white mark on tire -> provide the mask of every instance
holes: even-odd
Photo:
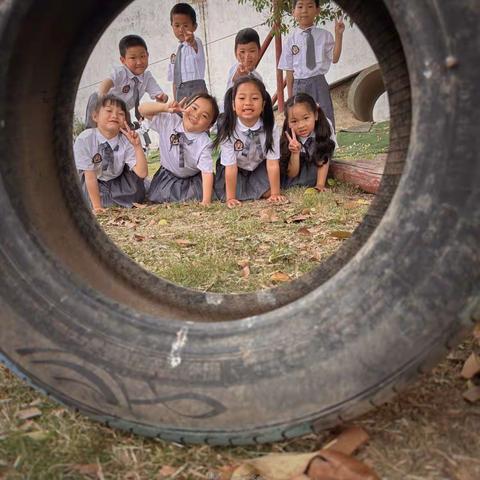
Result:
[[[188,327],[184,327],[178,331],[175,342],[172,344],[171,351],[168,358],[168,362],[171,368],[175,368],[179,366],[182,362],[181,353],[187,342],[188,332]]]

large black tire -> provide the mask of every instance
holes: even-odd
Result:
[[[229,296],[188,291],[148,274],[117,250],[83,207],[72,161],[71,128],[75,91],[88,56],[107,24],[130,2],[123,0],[70,2],[68,12],[61,0],[11,0],[0,3],[0,110],[0,210],[0,344],[2,360],[24,378],[66,404],[110,425],[174,441],[231,444],[273,441],[326,427],[357,415],[384,400],[441,357],[480,316],[480,172],[477,109],[480,104],[479,43],[480,5],[477,0],[436,1],[338,0],[365,33],[379,59],[391,103],[391,150],[381,191],[361,226],[343,248],[314,272],[282,288],[256,294]]]

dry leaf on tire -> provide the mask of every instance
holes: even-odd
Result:
[[[279,283],[286,282],[290,281],[291,279],[289,275],[283,272],[276,272],[271,275],[270,280],[273,282]]]

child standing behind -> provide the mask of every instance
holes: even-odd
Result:
[[[203,47],[201,40],[194,35],[197,25],[195,10],[189,4],[183,3],[177,3],[172,9],[170,13],[170,20],[174,35],[180,41],[176,53],[172,54],[168,74],[168,80],[173,82],[173,86],[174,98],[178,101],[186,97],[190,97],[195,94],[200,93],[207,93],[207,89],[204,78],[205,74],[205,59]]]
[[[93,119],[96,123],[96,128],[84,130],[77,138],[74,145],[74,157],[77,169],[79,173],[84,195],[95,213],[101,211],[105,208],[116,205],[126,207],[132,207],[133,203],[139,203],[143,201],[145,196],[145,189],[143,181],[148,171],[146,160],[138,134],[130,129],[128,125],[129,116],[125,103],[113,95],[108,95],[99,99],[93,113]]]
[[[128,110],[135,109],[135,117],[139,122],[141,119],[138,109],[139,103],[144,94],[148,93],[152,99],[161,102],[166,102],[168,98],[149,71],[147,71],[149,56],[146,43],[140,36],[134,35],[127,35],[120,40],[119,45],[120,59],[122,66],[116,67],[107,79],[103,80],[100,85],[98,91],[90,96],[87,107],[86,124],[87,128],[93,128],[94,124],[91,117],[99,96],[101,97],[110,94],[114,95],[124,101]]]
[[[145,103],[140,106],[141,113],[151,120],[151,128],[159,133],[159,142],[161,166],[153,178],[148,193],[148,199],[152,202],[159,203],[198,200],[204,205],[211,204],[214,178],[213,175],[212,144],[207,132],[218,117],[218,107],[215,99],[206,93],[200,93],[191,98],[187,105],[185,98],[180,102],[173,101],[169,105],[157,103]]]
[[[220,128],[215,144],[220,146],[220,162],[217,166],[215,185],[215,192],[219,199],[226,200],[228,208],[233,208],[238,205],[244,200],[251,200],[266,198],[271,202],[278,202],[286,200],[280,193],[279,142],[279,131],[274,122],[273,112],[271,99],[262,82],[254,77],[240,77],[227,92],[224,99],[225,111],[225,116]]]
[[[285,103],[285,119],[281,141],[281,151],[280,164],[282,180],[282,188],[287,188],[295,186],[302,186],[315,187],[319,192],[324,190],[328,172],[329,162],[333,154],[336,144],[332,125],[321,109],[309,95],[300,92]]]
[[[328,84],[324,78],[332,63],[337,63],[341,55],[345,26],[342,19],[335,21],[335,38],[325,29],[314,26],[315,19],[320,14],[320,0],[293,0],[293,15],[298,25],[286,39],[279,63],[278,68],[286,71],[287,89],[289,97],[298,93],[306,93],[314,98],[331,122],[335,126],[333,107]]]

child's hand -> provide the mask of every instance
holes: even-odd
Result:
[[[267,202],[272,203],[285,203],[288,201],[287,197],[280,194],[276,194],[274,195],[270,195],[272,196],[268,197]]]
[[[319,192],[325,192],[326,190],[326,189],[325,185],[321,186],[323,185],[317,185],[313,188]]]
[[[227,202],[226,203],[228,208],[232,209],[238,206],[241,206],[241,202],[238,200],[234,198],[227,200]]]
[[[200,202],[200,206],[201,205],[204,207],[208,207],[210,206],[212,202],[210,201],[203,200]]]
[[[183,113],[185,110],[185,105],[188,97],[184,97],[180,102],[174,101],[176,100],[171,101],[168,105],[168,112],[171,113]]]
[[[301,143],[297,141],[295,132],[292,128],[291,130],[292,132],[292,136],[288,135],[288,131],[285,131],[286,136],[289,141],[289,143],[288,147],[291,153],[295,154],[299,154],[301,150]]]
[[[345,27],[343,15],[342,15],[338,18],[339,19],[335,18],[335,33],[339,35],[343,35],[344,31],[345,31]]]
[[[107,211],[105,208],[99,207],[94,207],[93,206],[92,211],[95,216],[99,214],[104,213]]]
[[[162,93],[156,96],[155,99],[158,102],[162,103],[166,103],[168,100],[168,95],[162,92]]]
[[[195,37],[193,32],[186,30],[183,26],[182,31],[184,37],[184,41],[186,41],[190,46],[195,48],[196,44]]]
[[[131,130],[131,129],[127,122],[125,120],[124,125],[124,129],[120,128],[120,130],[130,143],[135,147],[141,146],[141,141],[139,136],[135,130]]]

